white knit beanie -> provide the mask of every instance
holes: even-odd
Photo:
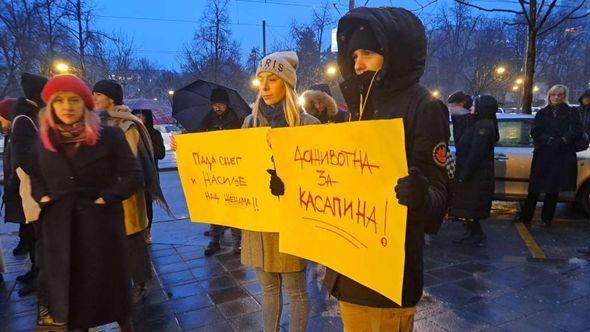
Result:
[[[271,72],[283,80],[293,88],[296,88],[297,79],[296,70],[299,62],[297,54],[292,51],[286,51],[282,52],[277,52],[270,54],[263,58],[256,72],[257,77],[260,72]]]

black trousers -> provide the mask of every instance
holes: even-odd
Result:
[[[536,205],[539,199],[540,193],[533,193],[529,192],[526,200],[522,208],[520,220],[524,223],[530,223],[534,215]],[[557,203],[558,199],[558,193],[546,193],[542,209],[542,215],[541,217],[543,221],[552,221],[554,217]]]

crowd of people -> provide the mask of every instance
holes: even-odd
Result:
[[[150,110],[130,110],[123,102],[124,91],[118,82],[102,79],[91,88],[75,75],[59,75],[49,78],[27,73],[22,75],[23,97],[0,102],[0,119],[4,136],[4,189],[5,221],[20,223],[20,241],[13,254],[30,254],[31,270],[19,278],[21,296],[36,291],[38,302],[38,325],[81,330],[116,321],[123,331],[132,331],[131,307],[145,298],[152,270],[149,250],[153,201],[170,213],[160,186],[157,162],[165,155],[161,133],[154,129]],[[447,216],[463,221],[467,232],[454,243],[482,246],[487,240],[480,221],[490,216],[494,186],[494,147],[499,138],[496,99],[490,95],[470,96],[461,91],[452,94],[445,105],[418,82],[424,72],[427,47],[424,25],[412,12],[399,8],[355,8],[338,21],[338,64],[343,80],[340,87],[349,111],[341,110],[326,84],[316,84],[303,94],[305,101],[300,107],[296,90],[298,59],[294,51],[277,52],[264,56],[255,74],[261,85],[250,115],[243,119],[233,112],[227,91],[221,88],[211,91],[211,111],[203,118],[202,131],[263,127],[292,127],[328,123],[403,118],[409,176],[399,179],[392,191],[399,203],[408,207],[402,299],[400,304],[329,268],[324,281],[327,292],[338,300],[342,320],[346,331],[412,331],[415,311],[423,290],[423,249],[425,234],[436,234]],[[529,227],[539,195],[544,193],[543,224],[550,227],[559,192],[575,187],[577,150],[587,146],[590,127],[590,90],[580,98],[580,111],[567,105],[567,88],[558,84],[548,91],[547,106],[537,113],[531,133],[535,145],[529,194],[519,220]],[[264,331],[279,331],[284,287],[289,299],[289,331],[306,331],[309,313],[305,259],[279,252],[279,234],[231,229],[234,254],[241,255],[241,263],[255,270],[263,292],[262,305]],[[204,253],[207,257],[219,252],[225,227],[213,224],[206,234],[212,238]],[[276,170],[269,170],[270,195],[283,196],[285,185]],[[449,150],[449,117],[452,121],[456,155]]]

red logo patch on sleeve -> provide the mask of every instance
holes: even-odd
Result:
[[[447,148],[445,143],[441,142],[436,145],[433,150],[433,159],[436,164],[440,166],[446,166],[447,156]]]

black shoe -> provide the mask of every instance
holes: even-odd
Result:
[[[23,285],[18,291],[18,295],[21,297],[23,297],[31,294],[37,291],[36,283],[26,283],[28,284],[23,284]]]
[[[484,246],[486,241],[487,237],[483,232],[479,233],[475,233],[471,240],[471,245],[474,247],[480,247]]]
[[[551,228],[551,220],[543,220],[542,223],[543,227],[546,228]]]
[[[207,248],[205,249],[204,254],[206,256],[210,256],[214,254],[219,251],[220,251],[221,248],[219,243],[217,242],[210,242]]]
[[[211,236],[211,230],[206,230],[208,231],[204,231],[203,234],[204,236],[209,237]]]
[[[32,270],[31,270],[26,273],[22,275],[18,276],[17,275],[16,281],[20,283],[30,283],[35,280],[37,276],[37,272]]]
[[[14,256],[19,256],[24,255],[28,253],[28,251],[21,240],[19,242],[12,252]]]

